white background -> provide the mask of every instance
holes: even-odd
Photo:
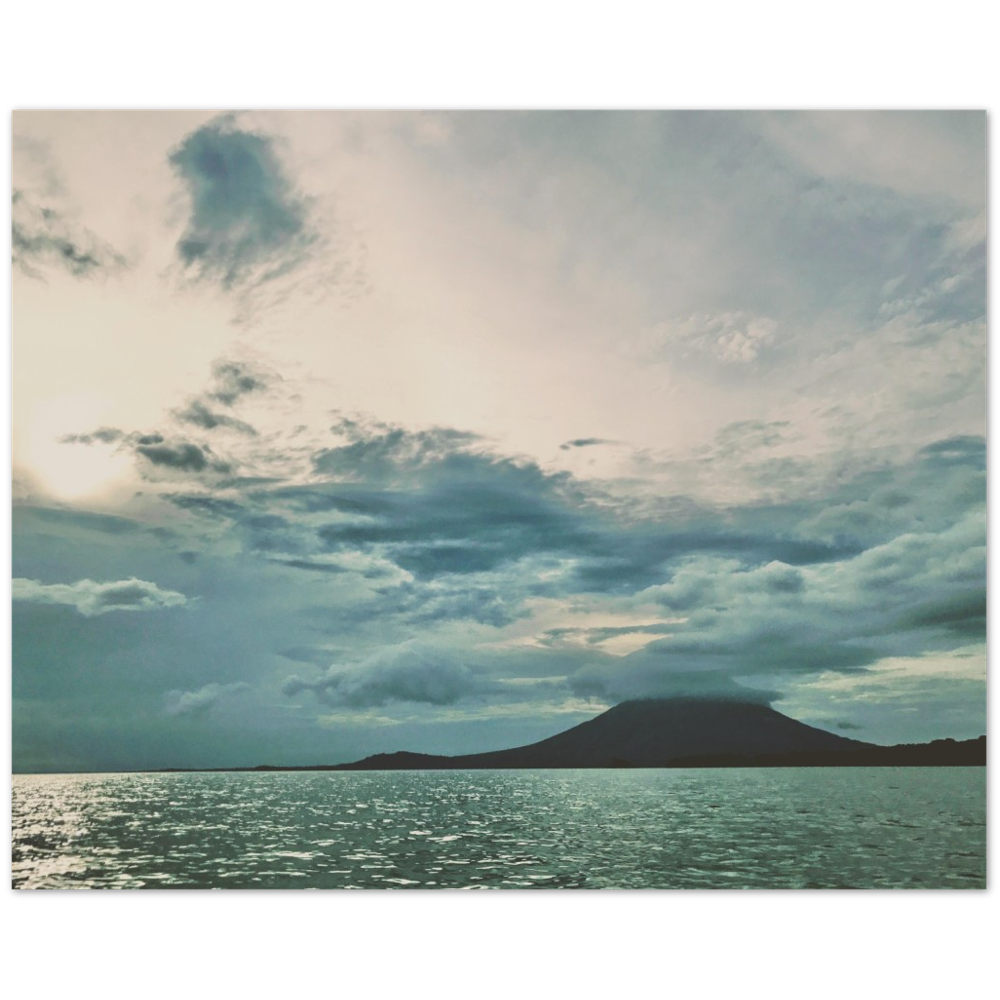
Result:
[[[45,5],[17,5],[5,14],[4,81],[12,107],[502,108],[513,107],[984,108],[996,82],[993,22],[985,3],[967,0],[931,5],[883,0],[843,0],[830,6],[771,0],[751,5],[725,0],[673,7],[622,0],[614,4],[523,0],[474,5],[455,0],[429,0],[419,5],[389,0],[369,0],[362,10],[290,0],[264,11],[230,0],[175,0],[171,4],[138,6],[125,0],[96,0],[89,4],[52,0]]]
[[[261,997],[294,1000],[317,997],[383,1000],[591,1000],[895,1000],[962,1000],[990,995],[987,961],[997,938],[994,904],[935,903],[939,893],[907,903],[618,903],[586,893],[574,902],[483,904],[465,910],[444,904],[474,899],[442,893],[440,903],[328,903],[276,903],[266,907],[244,902],[158,904],[119,909],[91,902],[7,904],[5,922],[7,995],[22,998],[204,998]]]

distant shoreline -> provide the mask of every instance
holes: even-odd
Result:
[[[859,744],[859,749],[753,754],[693,754],[678,756],[655,763],[634,763],[627,758],[612,753],[600,761],[544,759],[542,755],[523,760],[513,755],[524,749],[534,750],[537,746],[469,755],[451,756],[405,752],[376,754],[358,761],[337,764],[285,765],[264,764],[221,767],[175,767],[74,771],[12,771],[12,775],[45,774],[114,774],[319,772],[376,771],[572,770],[655,769],[832,768],[839,767],[952,767],[987,766],[986,735],[960,742],[949,738],[922,744],[901,744],[886,746]]]

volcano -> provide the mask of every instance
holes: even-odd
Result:
[[[655,767],[719,763],[730,766],[740,762],[770,762],[775,758],[807,756],[824,760],[881,749],[872,744],[853,740],[798,722],[766,705],[725,700],[676,698],[628,701],[566,731],[527,746],[460,756],[442,756],[404,752],[378,754],[337,768],[357,770],[414,769]]]

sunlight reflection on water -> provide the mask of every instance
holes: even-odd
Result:
[[[20,775],[13,778],[13,886],[21,888],[351,888],[834,888],[984,888],[986,876],[986,768],[839,768],[833,769],[380,772]]]

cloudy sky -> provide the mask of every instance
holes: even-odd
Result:
[[[977,736],[985,730],[985,115],[979,112],[402,113],[15,112],[14,119],[13,765],[18,771],[335,762],[389,749],[464,752],[525,743],[567,728],[628,697],[704,691],[767,701],[800,720],[878,743]]]

